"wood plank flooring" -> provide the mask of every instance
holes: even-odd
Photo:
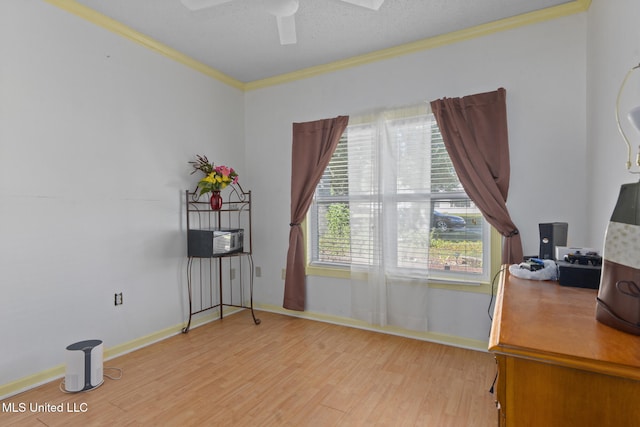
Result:
[[[247,310],[104,363],[104,367],[117,367],[123,370],[122,380],[106,380],[100,387],[84,393],[66,394],[59,390],[60,380],[3,400],[0,421],[1,426],[336,426],[426,426],[481,427],[498,425],[493,395],[488,392],[496,372],[495,358],[490,354],[265,312],[257,313],[263,323],[254,325]],[[30,406],[37,404],[62,407],[63,412],[31,411]],[[9,411],[12,402],[16,412]],[[26,411],[19,412],[21,404]]]

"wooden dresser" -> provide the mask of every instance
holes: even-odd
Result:
[[[597,322],[594,315],[597,290],[563,287],[556,282],[524,280],[511,276],[506,267],[499,284],[488,350],[496,354],[499,372],[496,387],[496,398],[499,409],[499,425],[513,427],[590,426],[605,427],[640,426],[640,337],[622,332]]]

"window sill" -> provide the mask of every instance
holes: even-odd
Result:
[[[424,282],[431,288],[443,289],[448,290],[467,292],[482,293],[490,294],[492,291],[490,283],[483,281],[466,281],[461,279],[431,278]],[[349,268],[335,266],[317,265],[307,265],[306,270],[306,275],[311,276],[345,279],[347,280],[351,278],[351,272]]]
[[[348,279],[351,277],[351,273],[350,268],[334,266],[313,264],[315,265],[306,265],[306,274],[309,276],[313,276],[326,277]]]

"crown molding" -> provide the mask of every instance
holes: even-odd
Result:
[[[94,10],[76,2],[75,0],[43,0],[49,3],[101,27],[137,43],[151,50],[161,54],[206,75],[238,89],[245,90],[245,84],[182,53],[159,42],[141,33],[136,31],[125,25]]]
[[[76,15],[86,20],[135,42],[237,89],[249,91],[282,84],[340,70],[410,54],[491,34],[553,19],[587,11],[591,4],[591,0],[578,0],[496,21],[394,47],[329,63],[246,83],[242,82],[227,75],[124,25],[73,0],[44,0],[44,1]]]
[[[574,14],[587,11],[592,0],[578,0],[568,3],[531,12],[457,31],[382,50],[329,63],[246,83],[244,89],[248,91],[308,78],[327,73],[410,54],[451,44],[499,32]]]

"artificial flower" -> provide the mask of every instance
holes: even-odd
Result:
[[[199,181],[198,186],[200,189],[200,195],[214,191],[219,191],[225,188],[230,184],[236,184],[238,181],[238,173],[232,168],[224,165],[216,166],[211,162],[209,162],[206,156],[197,156],[197,161],[189,163],[194,166],[194,173],[197,169],[207,175]]]

